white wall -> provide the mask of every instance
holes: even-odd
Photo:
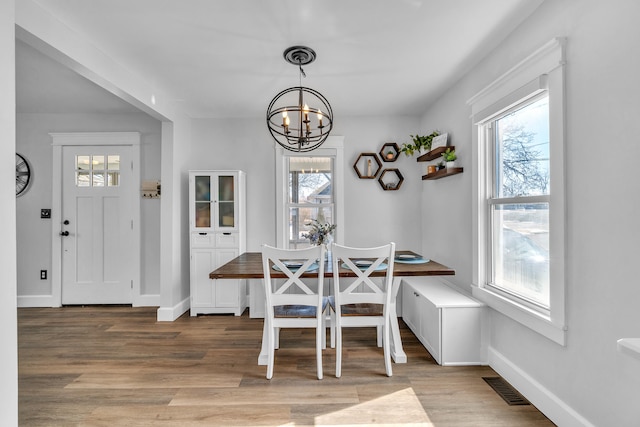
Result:
[[[3,426],[18,426],[17,314],[16,303],[16,252],[15,241],[16,235],[15,226],[16,222],[15,193],[13,182],[15,151],[15,78],[14,1],[0,1],[0,92],[4,95],[0,96],[0,198],[3,202],[0,207],[0,223],[4,225],[3,237],[0,241],[0,271],[2,271],[2,285],[0,289],[0,340],[3,344],[0,349],[0,359],[2,363],[0,369],[0,410]]]
[[[509,380],[522,385],[536,405],[560,425],[633,426],[640,421],[640,362],[616,351],[616,339],[640,336],[640,290],[636,260],[640,235],[640,180],[637,175],[637,163],[640,156],[640,122],[638,118],[640,47],[640,3],[634,0],[599,1],[595,0],[556,0],[546,2],[500,46],[470,73],[450,90],[423,116],[423,125],[451,132],[465,170],[462,175],[423,185],[424,241],[436,240],[440,243],[438,259],[457,267],[456,284],[468,288],[471,282],[471,189],[474,184],[471,172],[471,125],[467,100],[538,47],[557,36],[567,36],[566,94],[567,258],[567,345],[563,348],[495,311],[491,313],[488,345],[493,362]],[[450,241],[443,238],[445,222],[461,227]],[[430,202],[435,191],[439,198],[448,202],[435,206]]]
[[[346,224],[337,224],[344,230],[345,244],[358,245],[375,245],[395,240],[398,248],[421,250],[420,233],[420,209],[419,194],[421,182],[420,168],[414,158],[401,157],[397,162],[383,162],[383,167],[399,169],[406,180],[398,191],[383,191],[377,180],[359,179],[352,166],[361,152],[379,152],[385,142],[408,142],[410,133],[420,132],[417,118],[405,117],[384,117],[368,118],[338,117],[339,123],[331,134],[344,136],[345,212]],[[223,119],[199,119],[192,122],[193,149],[188,164],[190,169],[240,169],[247,172],[247,251],[259,251],[262,243],[275,244],[275,154],[272,139],[263,120],[246,121]]]
[[[52,220],[40,218],[40,209],[52,207],[52,149],[50,132],[82,132],[137,131],[141,133],[141,179],[160,180],[160,122],[143,113],[121,115],[107,114],[17,114],[16,119],[16,150],[27,158],[32,168],[32,181],[28,190],[16,202],[17,213],[18,287],[18,306],[52,306],[51,250]],[[160,295],[160,199],[142,199],[141,207],[141,295]],[[42,268],[49,271],[47,280],[39,279]]]

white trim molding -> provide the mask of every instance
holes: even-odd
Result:
[[[489,347],[488,352],[489,366],[504,378],[555,424],[564,427],[596,427],[587,420],[576,411],[545,387],[511,361],[505,356],[492,347]]]
[[[177,320],[179,317],[190,309],[190,297],[184,299],[177,304],[171,307],[159,307],[157,311],[157,321],[164,321],[171,322]]]
[[[140,306],[144,304],[144,299],[141,293],[141,237],[140,204],[137,189],[140,184],[140,159],[141,137],[140,132],[75,132],[71,133],[51,133],[53,150],[52,163],[52,213],[51,217],[52,231],[52,272],[51,276],[52,284],[52,307],[58,307],[62,305],[62,257],[59,233],[61,229],[55,225],[62,223],[61,213],[62,209],[62,176],[61,172],[63,146],[131,146],[133,170],[132,175],[133,182],[136,187],[132,188],[132,197],[134,197],[131,208],[132,219],[135,232],[133,236],[134,254],[131,263],[134,267],[131,272],[133,277],[132,302],[133,306]]]
[[[274,142],[275,155],[276,189],[276,243],[277,247],[284,248],[288,240],[287,231],[284,226],[284,222],[285,214],[284,209],[286,202],[287,193],[285,190],[285,184],[288,178],[286,174],[285,160],[287,156],[325,156],[334,158],[334,175],[333,180],[334,184],[333,193],[334,201],[336,209],[334,223],[339,225],[334,232],[334,239],[336,243],[342,244],[344,237],[344,226],[345,222],[344,205],[344,136],[329,136],[323,145],[311,152],[303,152],[299,153],[287,151],[279,145]]]
[[[495,310],[561,345],[565,345],[567,330],[565,310],[565,220],[565,159],[564,151],[565,131],[564,74],[566,38],[559,37],[552,39],[469,99],[467,103],[471,108],[471,117],[473,132],[472,155],[475,164],[473,194],[473,277],[472,292],[474,296]],[[489,232],[488,201],[491,185],[488,179],[491,159],[486,146],[489,139],[489,124],[497,117],[517,105],[545,91],[549,94],[550,176],[552,190],[549,195],[549,243],[552,262],[550,266],[550,299],[549,310],[545,313],[531,309],[518,301],[496,292],[487,286],[489,246],[487,242]]]

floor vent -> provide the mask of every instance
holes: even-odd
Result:
[[[483,377],[483,380],[497,392],[509,405],[528,405],[531,403],[516,390],[505,380],[501,377]]]

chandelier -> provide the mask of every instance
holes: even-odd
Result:
[[[333,126],[333,116],[332,109],[327,99],[316,90],[302,86],[301,82],[302,76],[306,77],[302,66],[312,63],[316,58],[316,53],[310,48],[303,46],[293,46],[284,51],[284,59],[289,63],[298,66],[300,75],[300,85],[283,90],[273,98],[267,110],[267,124],[270,132],[277,143],[287,150],[299,152],[305,152],[313,150],[321,145],[327,138]]]

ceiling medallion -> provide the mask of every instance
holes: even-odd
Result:
[[[333,115],[331,106],[326,98],[319,92],[313,89],[301,86],[301,78],[306,76],[301,66],[312,63],[316,58],[316,53],[310,48],[303,46],[294,46],[285,50],[283,56],[288,63],[298,66],[300,75],[300,85],[286,89],[275,96],[269,105],[267,111],[267,124],[270,132],[277,143],[287,150],[298,152],[305,152],[313,150],[321,145],[327,138],[333,126]]]

